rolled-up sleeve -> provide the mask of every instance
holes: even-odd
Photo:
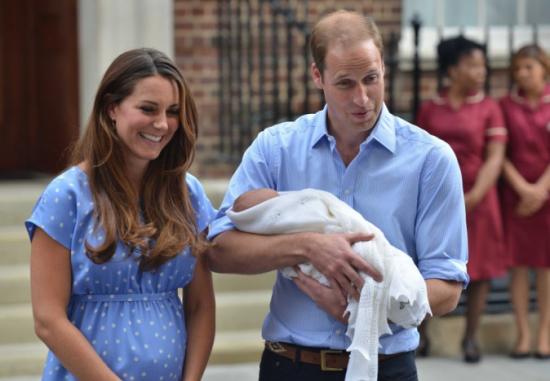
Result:
[[[448,145],[444,144],[433,148],[426,158],[422,172],[418,204],[418,211],[415,229],[418,266],[421,273],[425,279],[441,279],[462,282],[466,286],[469,280],[466,268],[468,256],[468,249],[465,208],[461,174],[456,157]]]

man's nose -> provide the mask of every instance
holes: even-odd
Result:
[[[362,106],[366,105],[368,101],[368,93],[367,86],[363,85],[364,84],[359,84],[356,88],[354,92],[354,98],[353,100],[355,104]]]

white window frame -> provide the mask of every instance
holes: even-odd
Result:
[[[527,25],[526,20],[528,0],[516,0],[518,23],[511,27],[507,26],[486,26],[487,14],[486,0],[477,0],[477,25],[462,28],[445,26],[445,13],[443,1],[435,1],[435,11],[438,27],[428,26],[422,26],[420,30],[419,49],[421,64],[423,69],[436,69],[436,47],[441,38],[456,36],[462,32],[465,36],[481,43],[488,41],[488,56],[492,67],[507,67],[509,63],[510,48],[509,31],[512,27],[513,36],[512,50],[515,50],[523,45],[533,42],[535,34],[539,34],[537,41],[547,52],[550,52],[550,18],[547,24],[538,24],[536,33],[532,25]],[[401,37],[398,48],[399,66],[401,70],[411,70],[414,51],[414,35],[410,20],[406,20],[406,24],[401,31]]]

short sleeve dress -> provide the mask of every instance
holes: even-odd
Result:
[[[523,177],[528,181],[532,183],[536,182],[550,164],[550,84],[547,84],[542,97],[537,107],[533,108],[528,105],[523,95],[515,89],[506,97],[501,100],[501,105],[509,133],[509,143],[507,153],[507,157]],[[550,267],[550,200],[548,200],[538,212],[528,217],[519,217],[515,212],[519,200],[517,193],[504,181],[502,188],[502,206],[507,246],[512,266],[522,266],[542,268]]]
[[[86,256],[84,243],[97,244],[103,240],[101,228],[94,231],[94,206],[86,174],[79,167],[71,167],[52,181],[39,198],[26,225],[31,241],[36,227],[40,227],[52,238],[70,251],[72,275],[72,292],[67,311],[68,318],[84,335],[109,367],[123,380],[180,380],[184,364],[187,338],[182,304],[176,291],[191,282],[195,266],[195,259],[187,247],[181,254],[153,271],[143,273],[138,267],[137,254],[119,241],[113,258],[104,264],[95,264]],[[204,231],[215,212],[198,180],[188,174],[186,180],[195,214],[198,231]],[[46,360],[42,380],[77,380],[63,366],[55,355],[50,351]]]
[[[507,133],[500,110],[496,102],[481,92],[469,96],[461,107],[456,109],[451,106],[446,93],[442,92],[433,99],[423,104],[419,112],[417,124],[432,134],[447,142],[456,154],[462,174],[464,192],[467,193],[474,185],[479,171],[484,161],[486,147],[489,142],[498,141],[505,143],[507,139]],[[469,256],[467,267],[468,273],[472,281],[488,280],[505,274],[506,268],[504,241],[501,215],[497,191],[496,187],[492,187],[478,205],[472,210],[467,213],[467,223]]]

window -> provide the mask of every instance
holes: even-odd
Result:
[[[525,44],[536,40],[546,51],[550,53],[550,1],[545,0],[403,0],[402,29],[402,35],[399,48],[401,66],[408,67],[414,51],[414,39],[411,21],[416,14],[420,17],[422,24],[420,38],[420,55],[424,65],[435,67],[436,45],[441,38],[452,36],[462,33],[466,36],[482,43],[488,43],[488,53],[493,65],[507,65],[510,52]]]

